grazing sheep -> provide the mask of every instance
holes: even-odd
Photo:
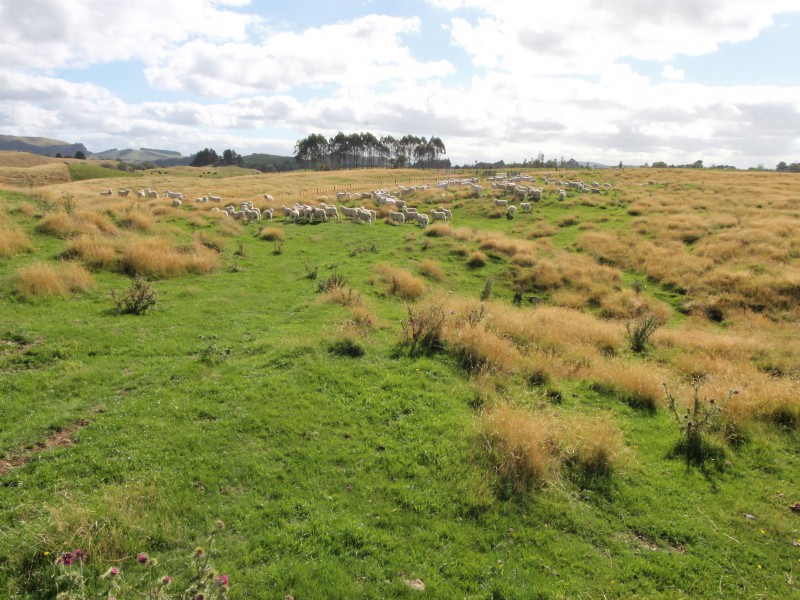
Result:
[[[163,195],[165,197],[182,200],[186,197],[184,193],[175,192],[167,190]]]
[[[206,195],[210,201],[215,202],[221,202],[222,198],[217,196],[215,196],[209,193],[206,193]]]
[[[329,205],[320,206],[325,212],[326,216],[334,219],[338,221],[339,219],[339,215],[336,206]]]
[[[173,198],[172,201],[172,206],[176,208],[180,208],[182,206],[182,202],[181,200],[177,198]]]
[[[508,200],[504,199],[495,199],[494,204],[495,202],[495,206],[500,207],[507,207],[508,205]]]
[[[145,190],[141,190],[137,191],[137,196],[138,198],[142,198],[146,197],[146,193]]]
[[[264,199],[268,201],[272,201],[274,200],[273,196],[267,193],[264,193],[263,196]]]
[[[275,210],[271,208],[261,212],[261,215],[262,219],[272,221],[274,211]]]
[[[127,197],[130,192],[130,189],[121,189],[117,191],[118,196],[123,197]]]
[[[156,191],[149,188],[148,188],[146,192],[148,198],[157,198],[158,196],[157,192]]]
[[[420,227],[424,228],[428,226],[430,221],[428,215],[423,213],[418,213],[416,217]]]
[[[520,207],[521,211],[525,213],[530,213],[532,209],[531,207],[531,203],[527,202],[521,202]]]
[[[405,221],[405,217],[403,213],[390,210],[388,214],[389,219],[396,222],[400,223],[404,223]]]
[[[327,217],[326,213],[324,209],[320,208],[311,207],[310,217],[310,221],[313,222],[317,220],[324,222],[327,222]]]
[[[444,212],[439,211],[435,209],[433,209],[430,213],[431,216],[433,221],[444,221],[446,220],[446,216]]]
[[[559,189],[558,192],[558,199],[561,201],[565,200],[567,198],[567,194],[566,190],[562,189]]]
[[[438,209],[439,211],[444,213],[445,215],[445,219],[448,220],[452,220],[452,213],[450,210],[440,206]]]
[[[372,225],[373,219],[373,215],[370,211],[360,207],[356,209],[356,218],[357,222],[365,222]]]
[[[101,191],[100,194],[102,196],[111,196],[113,192],[111,189],[106,189],[108,190]]]
[[[358,214],[358,209],[344,206],[341,206],[341,211],[344,216],[350,218],[357,218]]]
[[[514,217],[517,211],[517,207],[514,205],[509,205],[506,212],[506,216],[510,218]]]

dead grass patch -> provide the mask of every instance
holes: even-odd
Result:
[[[262,227],[258,234],[259,238],[268,241],[283,241],[285,238],[285,234],[283,230],[277,227]]]
[[[608,478],[620,464],[623,453],[622,436],[618,428],[608,419],[593,419],[581,416],[564,417],[549,413],[536,413],[514,407],[506,403],[487,411],[481,420],[480,432],[490,453],[500,480],[513,486],[514,491],[520,492],[558,481],[563,470],[584,479]]]
[[[437,281],[441,281],[444,277],[444,271],[441,265],[437,261],[430,259],[425,259],[419,263],[419,269],[420,273],[428,277]]]
[[[26,234],[22,231],[17,229],[4,226],[0,226],[0,257],[4,258],[8,258],[24,252],[29,252],[33,250],[33,246]]]
[[[425,293],[426,289],[425,283],[409,271],[386,263],[376,265],[376,269],[384,281],[387,285],[387,293],[411,301],[418,299]]]
[[[176,248],[171,245],[168,240],[160,238],[141,238],[131,241],[125,249],[120,262],[121,270],[130,275],[142,275],[152,277],[174,277],[189,273],[202,274],[217,270],[220,266],[220,261],[218,253],[207,248],[198,242],[184,248]]]
[[[64,262],[54,264],[43,262],[34,262],[19,269],[15,277],[14,290],[19,296],[25,299],[30,299],[40,296],[62,296],[72,292],[79,292],[88,290],[94,285],[90,273],[82,266],[76,263]]]

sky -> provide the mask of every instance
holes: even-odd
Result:
[[[176,150],[188,156],[204,148],[292,155],[296,141],[312,133],[365,132],[381,135],[440,136],[453,164],[550,158],[632,165],[648,163],[727,165],[745,168],[800,161],[800,0],[355,0],[347,2],[295,0],[0,0],[0,134],[45,137],[86,145],[89,151],[143,147]]]

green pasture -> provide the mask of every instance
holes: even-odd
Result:
[[[414,225],[288,224],[276,215],[274,225],[286,234],[282,244],[259,239],[257,224],[226,240],[219,272],[153,281],[157,305],[141,316],[114,314],[110,292],[127,289],[131,279],[115,272],[94,272],[95,289],[73,296],[22,301],[12,292],[15,270],[33,260],[56,261],[67,241],[35,232],[37,218],[13,210],[22,201],[47,209],[40,199],[0,191],[0,208],[34,240],[35,251],[0,260],[0,462],[25,456],[27,461],[0,475],[0,597],[30,600],[53,598],[64,589],[54,557],[79,547],[89,554],[82,571],[86,598],[106,597],[108,568],[117,565],[130,583],[145,575],[135,558],[141,551],[158,558],[157,575],[171,577],[175,598],[188,584],[187,562],[197,546],[206,546],[215,570],[230,576],[229,598],[441,598],[800,598],[800,516],[786,508],[800,498],[800,457],[797,433],[765,425],[718,464],[700,469],[670,455],[680,434],[668,412],[643,413],[578,381],[557,382],[563,400],[554,410],[608,416],[624,431],[626,458],[611,478],[596,482],[567,476],[561,482],[520,494],[499,482],[479,432],[480,403],[467,373],[445,354],[410,357],[400,343],[407,304],[389,293],[374,265],[385,262],[417,273],[420,260],[435,259],[446,272],[441,282],[425,279],[429,294],[450,293],[477,298],[490,278],[493,298],[513,301],[507,258],[491,253],[486,267],[471,270],[457,248],[477,249],[477,243],[427,235]],[[555,246],[572,250],[583,223],[600,229],[625,227],[632,218],[614,191],[590,206],[571,196],[566,206],[550,198],[513,219],[490,218],[490,200],[460,200],[454,209],[454,224],[525,237],[539,219],[555,226]],[[371,331],[357,341],[364,354],[354,358],[332,351],[350,317],[350,307],[322,300],[317,284],[334,272],[340,274],[378,318]],[[534,407],[546,401],[536,389],[512,384],[506,394]],[[73,429],[71,444],[39,448],[58,431]],[[177,217],[177,237],[187,239],[199,228]],[[208,537],[220,519],[225,524],[208,549]],[[667,297],[654,283],[645,293]],[[218,226],[210,221],[201,229],[213,233]]]

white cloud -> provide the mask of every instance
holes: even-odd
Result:
[[[670,65],[664,65],[661,72],[661,77],[666,80],[671,81],[681,81],[685,79],[685,71],[682,69],[678,69]]]
[[[454,16],[448,27],[454,43],[468,53],[476,66],[516,73],[521,71],[552,75],[601,73],[623,57],[651,60],[667,61],[678,55],[701,55],[717,50],[721,43],[751,40],[773,23],[773,16],[781,11],[800,10],[798,0],[766,0],[757,3],[750,0],[671,0],[618,0],[611,2],[596,0],[564,0],[555,4],[537,5],[536,10],[521,10],[516,0],[430,0],[433,4],[445,9],[473,8],[483,14],[476,19]]]
[[[298,86],[334,83],[342,87],[384,84],[388,81],[399,81],[439,77],[452,73],[453,67],[446,61],[420,62],[413,58],[409,48],[401,43],[400,36],[419,33],[420,19],[369,15],[354,20],[308,29],[299,33],[289,31],[273,33],[261,43],[238,43],[216,44],[201,40],[189,41],[144,72],[154,87],[171,90],[188,90],[201,95],[227,97],[250,93],[285,91]]]
[[[81,67],[118,60],[137,59],[147,61],[155,60],[173,46],[197,37],[219,42],[231,40],[240,41],[247,39],[247,30],[261,21],[252,14],[217,9],[215,0],[137,0],[133,2],[114,0],[0,0],[0,21],[3,25],[3,34],[0,38],[0,53],[6,66],[51,70],[66,67]]]

